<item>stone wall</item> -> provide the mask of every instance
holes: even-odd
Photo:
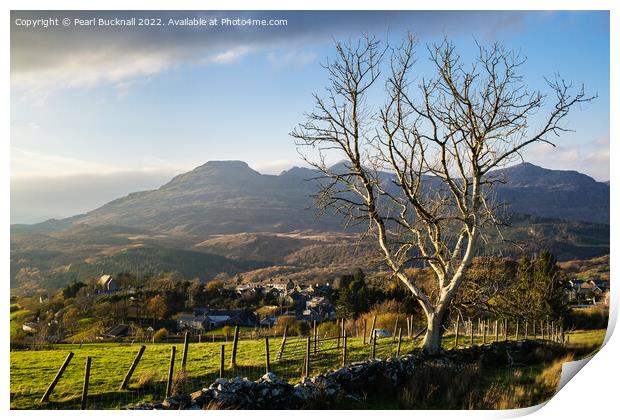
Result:
[[[386,359],[376,359],[352,364],[346,367],[330,371],[305,379],[294,385],[280,379],[272,373],[268,373],[255,382],[246,378],[218,379],[207,387],[189,394],[171,396],[158,404],[143,404],[126,408],[135,409],[301,409],[327,407],[332,403],[348,401],[353,403],[365,399],[369,393],[379,389],[394,389],[404,384],[418,366],[423,365],[441,366],[454,369],[469,363],[477,363],[486,367],[499,366],[509,366],[541,349],[548,349],[550,344],[536,341],[507,342],[447,352],[433,357],[417,353]]]

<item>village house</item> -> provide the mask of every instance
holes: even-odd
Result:
[[[98,288],[102,291],[107,292],[115,292],[121,290],[117,280],[113,276],[108,274],[104,274],[98,279],[97,284]]]
[[[599,280],[598,281],[592,280],[585,281],[579,280],[571,280],[569,283],[569,287],[567,291],[567,298],[572,304],[581,305],[591,305],[603,302],[608,299],[609,283],[605,281]]]
[[[303,316],[304,320],[321,322],[327,319],[335,318],[335,310],[331,302],[327,297],[323,296],[315,296],[306,302],[306,308],[303,312]]]
[[[272,328],[274,325],[277,319],[276,317],[267,317],[265,318],[264,318],[260,321],[259,326],[263,328]]]
[[[118,339],[129,335],[130,329],[127,324],[117,324],[106,331],[97,338],[102,339]]]
[[[239,309],[230,310],[226,309],[217,309],[195,308],[192,313],[186,313],[178,315],[177,320],[177,327],[181,330],[207,331],[227,325],[236,326],[248,326],[253,327],[258,324],[258,320],[256,316],[253,312],[247,310]]]
[[[22,324],[22,329],[24,332],[33,334],[38,332],[40,327],[38,323],[34,322],[24,322],[23,326]]]

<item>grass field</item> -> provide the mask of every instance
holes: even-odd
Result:
[[[92,357],[88,404],[90,408],[118,408],[130,403],[163,399],[172,344],[146,344],[146,350],[132,378],[129,390],[122,391],[118,390],[124,376],[139,349],[139,344],[102,343],[78,345],[58,345],[52,350],[28,351],[12,351],[10,359],[11,409],[63,408],[70,409],[79,408],[85,362],[88,355]],[[256,379],[265,374],[265,340],[240,340],[238,348],[236,368],[230,368],[231,342],[221,343],[190,343],[185,375],[176,375],[175,386],[187,391],[193,391],[209,384],[219,376],[220,345],[225,345],[225,377],[241,376]],[[276,361],[280,339],[273,337],[270,341],[271,370],[282,378],[295,383],[301,376],[306,339],[291,338],[282,360]],[[310,359],[313,373],[340,366],[342,362],[342,349],[324,350]],[[39,400],[70,350],[75,355],[51,397],[49,403],[41,404]],[[361,338],[349,338],[347,344],[347,363],[369,359],[371,349],[369,345],[363,345]],[[606,330],[570,333],[570,344],[588,346],[602,342]],[[378,341],[376,357],[386,357],[395,353],[397,347],[390,337]],[[408,352],[419,346],[420,340],[403,340],[400,353]],[[180,372],[183,344],[176,344],[175,371]],[[454,337],[449,335],[444,338],[444,348],[451,349],[454,344]],[[328,341],[323,348],[335,346],[335,341]],[[475,344],[481,343],[481,338],[476,338]]]

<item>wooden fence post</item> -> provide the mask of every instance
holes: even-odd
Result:
[[[410,324],[409,339],[411,339],[413,335],[414,324],[413,323],[413,315],[410,315]]]
[[[124,378],[122,383],[119,389],[122,390],[127,389],[128,386],[131,378],[144,352],[146,348],[146,346],[142,345],[139,350],[133,362]]]
[[[170,398],[171,394],[173,381],[174,370],[174,366],[176,353],[176,346],[172,346],[171,351],[171,356],[169,366],[168,376],[165,396]]]
[[[314,348],[314,354],[317,354],[318,340],[318,332],[316,320],[314,320],[313,323],[313,330]]]
[[[474,330],[473,323],[470,318],[469,320],[470,328],[470,347],[473,347],[474,345]]]
[[[87,407],[88,388],[89,384],[89,380],[91,364],[91,356],[88,356],[86,362],[84,376],[83,387],[81,401],[81,410],[85,410]]]
[[[266,367],[266,373],[268,373],[271,371],[270,366],[270,362],[269,343],[269,337],[267,336],[265,336],[265,347]]]
[[[402,328],[399,328],[398,333],[398,338],[397,351],[396,356],[398,357],[400,354],[401,347],[402,335]]]
[[[397,316],[395,322],[394,330],[392,336],[392,342],[393,344],[396,339],[396,336],[398,329],[399,315],[401,314],[397,313]]]
[[[482,324],[483,345],[486,345],[487,333],[487,321],[483,319]]]
[[[506,342],[508,339],[508,328],[509,326],[508,319],[505,319],[504,322],[504,341]]]
[[[371,358],[374,359],[376,355],[376,330],[373,330],[372,335],[371,333],[372,349],[371,354]]]
[[[224,377],[225,349],[225,345],[223,344],[221,345],[220,358],[220,378],[222,378]]]
[[[50,396],[63,374],[70,362],[74,355],[74,352],[69,352],[66,358],[61,366],[52,382],[50,384],[40,401],[42,403],[48,401]]]
[[[410,327],[410,318],[408,317],[406,317],[407,334],[408,337],[410,337],[411,328]]]
[[[346,335],[345,321],[345,318],[342,318],[341,325],[341,335],[343,338],[344,340],[344,336]]]
[[[376,316],[377,315],[373,316],[373,320],[371,325],[370,336],[370,340],[371,342],[375,340],[376,338],[374,333],[376,324]]]
[[[454,349],[457,349],[459,344],[459,337],[460,321],[460,317],[457,313],[457,318],[455,328],[455,340]]]
[[[342,330],[341,325],[339,320],[336,320],[336,326],[338,331],[337,342],[337,349],[340,349],[341,341],[341,334]]]
[[[516,325],[515,337],[515,341],[518,341],[519,339],[519,329],[520,323],[518,319]]]
[[[306,378],[310,376],[311,367],[310,354],[310,338],[308,335],[307,339],[306,348],[306,369],[305,376]]]
[[[495,342],[498,342],[499,340],[499,335],[498,320],[496,319],[494,323],[494,330]]]
[[[537,339],[536,324],[536,320],[533,320],[532,324],[533,330],[533,339],[535,340]]]
[[[287,336],[288,325],[285,325],[283,333],[282,339],[279,350],[277,356],[276,360],[280,360],[282,358],[285,348],[285,347]]]
[[[551,333],[550,335],[551,341],[555,342],[556,340],[556,334],[555,327],[552,321],[551,328]]]
[[[235,326],[234,336],[233,341],[233,345],[231,355],[231,362],[230,364],[231,368],[237,367],[236,366],[236,358],[238,341],[239,333],[239,327]]]
[[[187,362],[188,351],[189,343],[189,331],[186,331],[184,339],[184,345],[182,359],[182,367],[181,365],[182,370],[185,370]]]
[[[366,345],[367,331],[367,320],[365,317],[363,320],[363,344]]]
[[[527,340],[528,338],[528,330],[529,324],[527,320],[525,321],[524,332],[524,340]]]
[[[346,330],[343,337],[343,342],[342,361],[342,366],[345,367],[346,367],[347,361],[347,335]]]

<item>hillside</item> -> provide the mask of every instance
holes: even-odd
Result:
[[[305,168],[293,168],[277,176],[259,174],[242,161],[209,162],[174,178],[159,189],[132,193],[85,214],[33,225],[11,225],[11,287],[29,291],[60,286],[73,279],[97,275],[109,271],[136,271],[142,274],[160,270],[176,270],[189,277],[209,278],[219,273],[236,274],[253,271],[260,278],[276,274],[312,278],[324,270],[334,273],[352,266],[373,269],[376,265],[372,242],[357,243],[355,230],[344,231],[342,220],[334,215],[316,216],[312,195],[316,192],[315,171]],[[512,215],[504,232],[505,237],[519,245],[499,241],[496,232],[488,232],[488,241],[478,249],[478,253],[516,255],[536,252],[543,247],[549,249],[561,260],[586,259],[609,254],[609,186],[575,171],[553,171],[526,163],[492,174],[505,182],[497,188],[497,202],[511,202]],[[390,175],[383,173],[383,182],[389,183]]]
[[[19,225],[12,229],[46,232],[65,229],[74,224],[128,226],[155,232],[197,235],[235,234],[246,232],[287,232],[310,229],[324,231],[340,230],[343,222],[337,217],[327,214],[318,219],[311,196],[316,192],[316,182],[311,180],[318,172],[304,168],[293,168],[277,176],[260,174],[241,161],[211,161],[173,179],[158,189],[133,193],[118,199],[85,214],[58,221],[50,221],[31,226]],[[497,203],[509,203],[513,213],[573,221],[609,224],[609,186],[577,172],[551,170],[524,163],[490,174],[504,182],[496,187]],[[381,175],[387,184],[392,175],[385,173]]]
[[[510,210],[514,213],[567,220],[609,224],[610,218],[610,191],[609,184],[595,181],[593,178],[575,171],[550,170],[527,163],[523,163],[494,173],[507,182],[497,185],[496,190],[498,201],[510,203]]]
[[[226,162],[209,162],[187,173],[179,175],[157,190],[138,192],[111,202],[86,214],[73,223],[96,225],[113,224],[143,228],[158,232],[199,235],[230,234],[245,232],[286,232],[297,230],[323,228],[331,229],[338,227],[338,221],[332,217],[317,221],[310,196],[313,191],[310,183],[301,182],[297,177],[262,175],[252,169],[244,162]]]
[[[206,280],[221,273],[234,274],[271,265],[271,262],[263,261],[233,259],[211,253],[187,249],[187,244],[191,243],[191,238],[179,238],[155,234],[145,231],[115,226],[88,226],[83,225],[64,231],[44,234],[18,233],[11,234],[11,289],[19,289],[21,293],[32,293],[63,286],[74,280],[85,280],[105,273],[127,271],[133,272],[141,278],[149,275],[167,271],[177,271],[185,277]]]
[[[610,260],[609,255],[603,256],[587,260],[576,260],[566,261],[560,264],[564,271],[568,273],[570,277],[586,281],[590,280],[597,281],[610,281]]]

